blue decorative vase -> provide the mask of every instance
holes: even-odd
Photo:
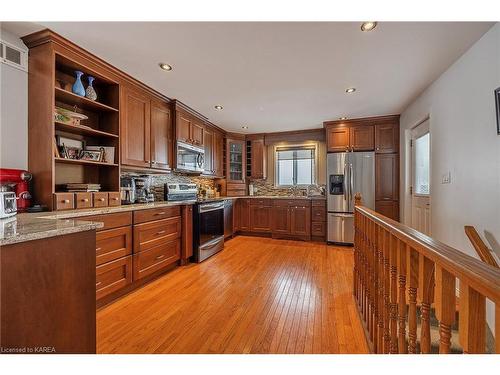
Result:
[[[72,87],[72,92],[77,95],[85,97],[85,90],[81,80],[81,76],[83,75],[83,72],[79,71],[75,71],[76,79]]]
[[[89,84],[87,87],[85,92],[85,96],[89,99],[95,101],[97,98],[97,94],[94,88],[93,87],[93,82],[95,78],[91,76],[88,76],[88,80]]]

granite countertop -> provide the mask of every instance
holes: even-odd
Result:
[[[85,221],[86,216],[124,212],[139,210],[191,204],[196,204],[195,200],[185,201],[173,202],[161,201],[143,204],[135,204],[110,207],[45,212],[33,213],[22,213],[10,218],[0,219],[0,246],[40,239],[73,233],[101,228],[104,223],[97,222]],[[240,196],[236,197],[223,197],[205,200],[207,201],[245,198],[255,199],[325,199],[324,196],[311,197],[303,196]]]
[[[104,224],[99,222],[84,221],[73,219],[56,220],[45,218],[40,218],[32,214],[22,214],[10,218],[0,219],[0,246],[10,245],[12,244],[34,240],[63,235],[101,228]]]

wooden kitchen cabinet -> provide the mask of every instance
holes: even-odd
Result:
[[[121,91],[121,107],[120,114],[121,118],[120,125],[120,139],[121,163],[125,165],[143,167],[150,167],[150,154],[151,98],[147,93],[127,86],[122,86]]]
[[[240,200],[239,209],[239,230],[244,231],[250,231],[251,226],[250,225],[250,208],[249,199],[242,199]]]
[[[273,235],[286,235],[290,234],[290,209],[288,204],[279,204],[278,202],[274,202],[272,210],[272,231]]]
[[[152,100],[150,110],[151,112],[150,117],[151,137],[150,141],[151,153],[151,167],[157,169],[170,169],[173,159],[173,135],[171,110],[166,103],[156,100]]]
[[[398,190],[399,188],[399,154],[377,154],[375,157],[375,173],[376,177],[375,186],[375,199],[380,200],[397,201],[399,194]]]
[[[193,205],[184,205],[181,210],[182,216],[181,239],[182,245],[181,260],[182,264],[187,263],[189,258],[193,255]]]
[[[327,140],[327,152],[344,152],[349,150],[349,128],[344,126],[339,126],[337,127],[331,127],[327,128],[326,132],[327,132],[326,136]]]
[[[158,242],[154,246],[133,255],[133,277],[135,281],[143,278],[172,264],[180,259],[180,252],[181,248],[179,239]]]
[[[214,139],[215,141],[214,131],[210,127],[206,127],[204,131],[204,170],[203,174],[208,175],[215,175],[214,162]]]
[[[388,122],[375,125],[375,153],[399,153],[399,122]]]
[[[96,267],[96,299],[98,300],[106,296],[123,288],[132,283],[132,256],[126,256],[103,264]]]
[[[250,231],[255,232],[271,232],[272,228],[272,208],[271,201],[267,199],[251,199],[249,205],[250,227]]]
[[[311,210],[309,204],[299,204],[291,207],[290,222],[290,231],[291,235],[302,237],[305,239],[309,239],[306,237],[310,237],[311,231]]]
[[[267,176],[267,154],[263,136],[258,138],[249,140],[250,146],[250,177],[254,179],[265,179]]]
[[[107,262],[132,254],[132,230],[130,226],[122,227],[96,232],[96,265],[100,265]]]
[[[278,199],[273,201],[272,214],[272,233],[275,238],[298,238],[309,241],[311,232],[311,211],[310,202],[307,200],[294,200]]]
[[[374,149],[374,126],[370,125],[361,125],[357,126],[353,126],[349,128],[349,132],[350,148],[351,151],[370,151]]]
[[[227,142],[226,157],[226,169],[227,173],[226,177],[228,185],[231,183],[238,183],[243,184],[245,183],[246,165],[246,143],[244,140],[227,138]]]
[[[204,120],[200,119],[193,114],[189,113],[175,104],[176,118],[175,124],[176,136],[176,140],[202,147],[204,146]]]
[[[133,166],[168,170],[173,159],[173,148],[172,119],[171,110],[168,104],[155,98],[151,95],[138,89],[126,86],[122,88],[122,93],[121,130],[121,143],[120,147],[121,151],[121,164],[129,166]]]
[[[224,177],[224,136],[222,132],[216,130],[214,133],[213,152],[213,162],[214,172],[215,176],[220,177]]]

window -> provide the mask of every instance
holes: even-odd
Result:
[[[316,164],[315,160],[316,150],[316,145],[305,145],[301,146],[277,147],[275,152],[276,167],[276,186],[308,185],[315,184],[315,168]]]
[[[415,140],[415,193],[422,195],[429,195],[429,183],[430,177],[429,172],[430,150],[430,135],[431,134],[427,133],[420,137]]]

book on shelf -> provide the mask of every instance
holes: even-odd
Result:
[[[88,183],[89,184],[81,183],[68,183],[70,184],[65,184],[65,190],[69,192],[96,192],[100,191],[102,185],[98,184]]]

